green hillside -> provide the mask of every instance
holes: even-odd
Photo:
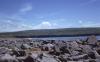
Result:
[[[90,35],[100,35],[100,28],[99,27],[97,28],[70,28],[56,29],[47,29],[33,30],[29,30],[14,32],[6,32],[0,33],[0,37],[46,37],[50,36],[48,37],[52,36],[50,37],[55,36],[77,36]]]

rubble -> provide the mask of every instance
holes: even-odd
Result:
[[[12,61],[19,62],[29,62],[30,59],[30,62],[100,62],[100,48],[99,44],[100,44],[98,40],[97,40],[95,36],[89,36],[89,38],[85,41],[80,40],[76,41],[78,40],[72,41],[58,40],[40,40],[26,39],[22,38],[24,39],[15,38],[17,39],[0,39],[0,62],[4,62],[5,60],[7,61],[14,62]]]

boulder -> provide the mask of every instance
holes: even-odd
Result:
[[[93,36],[89,36],[87,42],[89,43],[87,44],[94,45],[97,43],[97,39],[96,36],[92,35]]]

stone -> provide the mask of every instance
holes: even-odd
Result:
[[[84,45],[80,46],[83,50],[84,53],[87,53],[92,52],[91,46],[87,45]]]
[[[79,46],[77,42],[76,41],[72,41],[74,42],[71,42],[71,48],[74,50],[78,50]]]
[[[92,35],[93,36],[89,36],[87,42],[89,43],[87,44],[95,45],[97,43],[97,39],[96,36]]]

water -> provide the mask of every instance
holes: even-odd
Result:
[[[34,39],[47,40],[79,40],[79,39],[83,40],[87,39],[88,36],[77,36],[79,37],[75,36],[77,37],[52,37],[40,38],[32,38]],[[97,39],[100,40],[100,36],[96,36]]]

